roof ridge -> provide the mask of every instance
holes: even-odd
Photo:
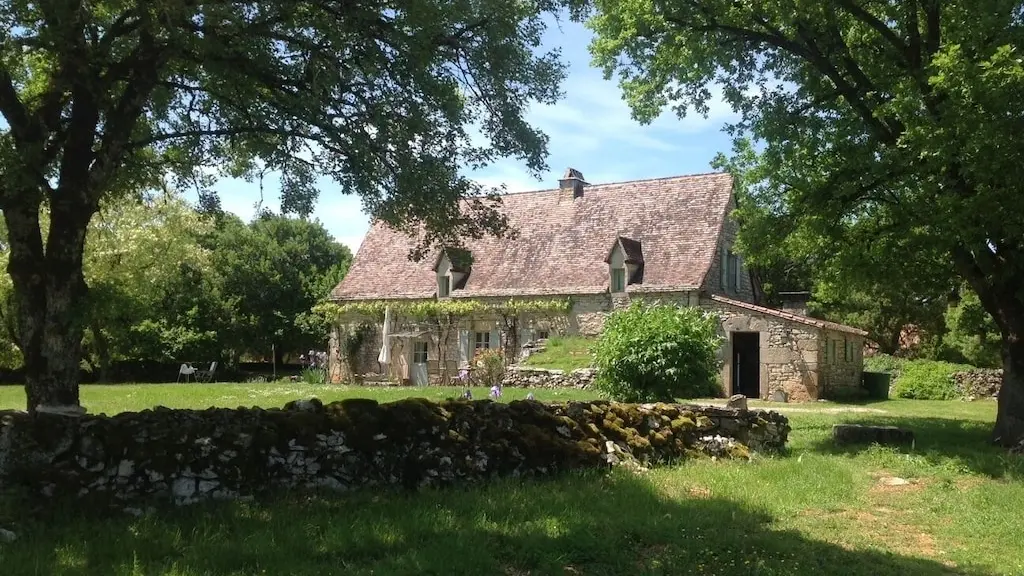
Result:
[[[712,176],[731,176],[730,173],[722,171],[713,171],[709,172],[669,176],[652,178],[646,178],[609,182],[605,182],[597,184],[588,184],[586,189],[598,188],[626,184],[645,183],[683,179]],[[547,188],[543,189],[525,190],[499,194],[498,197],[503,197],[517,195],[536,194],[554,192],[559,190],[559,188]]]

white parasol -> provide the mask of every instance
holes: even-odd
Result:
[[[388,365],[390,361],[390,326],[392,319],[391,307],[387,305],[385,312],[385,316],[382,333],[382,347],[378,356],[378,362],[384,366]]]

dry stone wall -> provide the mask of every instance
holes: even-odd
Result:
[[[451,401],[438,403],[416,398],[381,405],[371,400],[348,400],[325,405],[314,399],[292,402],[283,409],[254,408],[191,410],[157,409],[111,416],[66,416],[7,412],[0,415],[0,487],[20,489],[30,496],[69,497],[84,501],[117,502],[160,500],[183,504],[204,500],[246,497],[282,488],[350,490],[370,486],[418,487],[480,481],[501,476],[541,476],[578,468],[599,468],[622,463],[649,465],[700,455],[746,458],[753,451],[775,451],[784,448],[791,427],[779,413],[671,404],[632,405],[596,401],[546,405],[538,402]]]
[[[953,373],[952,377],[958,396],[964,400],[991,399],[997,399],[1002,382],[1003,374],[1003,369],[974,369]]]
[[[506,370],[502,383],[504,387],[523,388],[548,389],[564,388],[587,389],[591,387],[597,371],[589,368],[576,369],[568,372],[562,370],[538,368],[523,366],[510,366]]]

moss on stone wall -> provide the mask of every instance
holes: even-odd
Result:
[[[550,405],[532,401],[451,401],[438,403],[418,398],[383,404],[370,400],[347,400],[326,405],[314,399],[292,402],[283,409],[254,408],[191,410],[156,409],[115,415],[76,417],[6,413],[0,421],[0,483],[34,494],[122,500],[155,498],[187,503],[209,498],[235,498],[283,488],[325,488],[341,490],[390,485],[411,488],[476,481],[499,476],[542,476],[579,468],[598,468],[625,462],[653,465],[702,454],[720,457],[747,457],[749,450],[770,451],[783,449],[790,429],[787,419],[778,413],[680,405],[636,405],[601,402],[574,402]]]

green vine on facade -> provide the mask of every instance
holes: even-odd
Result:
[[[420,320],[443,317],[452,318],[459,318],[488,313],[500,316],[515,316],[533,314],[568,314],[572,308],[572,300],[568,298],[544,299],[521,299],[511,298],[501,302],[487,302],[475,299],[424,300],[409,302],[374,300],[340,303],[328,302],[318,304],[313,310],[337,321],[351,317],[360,317],[383,322],[386,308],[390,306],[393,314]]]

